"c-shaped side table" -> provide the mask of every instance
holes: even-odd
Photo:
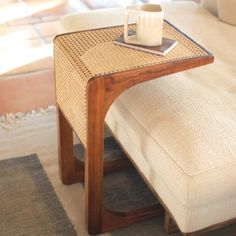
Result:
[[[213,62],[213,56],[206,50],[173,26],[169,22],[165,21],[164,26],[164,37],[172,38],[178,41],[177,46],[164,57],[127,48],[115,45],[113,42],[123,31],[123,27],[121,26],[85,31],[75,32],[57,36],[54,41],[56,92],[58,111],[59,157],[59,162],[60,176],[64,184],[71,184],[85,180],[85,213],[86,221],[89,233],[94,234],[108,231],[156,216],[163,212],[163,208],[156,206],[138,210],[128,213],[117,213],[109,211],[103,207],[103,176],[104,172],[111,172],[122,168],[128,165],[127,161],[122,160],[104,163],[103,159],[104,143],[104,120],[107,112],[112,103],[122,92],[135,85],[149,80],[203,65]],[[85,149],[85,163],[79,162],[74,158],[73,149],[73,129],[76,133]],[[129,27],[134,30],[134,24]]]

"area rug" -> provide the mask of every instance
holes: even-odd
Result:
[[[56,120],[55,111],[52,110],[43,114],[34,114],[24,119],[17,122],[12,122],[9,128],[0,127],[0,160],[8,159],[14,156],[24,156],[33,153],[37,153],[39,159],[57,196],[70,220],[75,228],[78,236],[89,236],[85,227],[83,214],[84,210],[84,190],[82,184],[75,184],[68,186],[63,185],[60,180],[58,174],[57,147]],[[123,172],[118,172],[107,176],[105,180],[105,204],[111,208],[116,209],[125,209],[128,207],[132,208],[136,206],[143,205],[155,200],[145,185],[135,171],[131,170]],[[158,218],[149,221],[133,225],[129,227],[104,234],[102,236],[122,236],[126,235],[133,236],[167,236],[163,228],[163,218]],[[232,225],[222,229],[213,231],[203,235],[212,236],[235,236],[236,232],[236,225]],[[121,152],[117,150],[117,146],[113,144],[107,146],[108,153],[117,155]],[[77,155],[82,155],[82,151],[81,147],[77,145],[78,142],[75,138],[76,150]],[[171,236],[180,236],[180,233],[176,233]],[[109,183],[114,182],[114,189]],[[139,199],[138,195],[142,196]],[[132,198],[135,196],[134,201]]]
[[[61,204],[57,197],[36,154],[28,156],[0,161],[0,231],[0,235],[8,236],[13,235],[49,236],[56,235],[75,236],[76,233]]]

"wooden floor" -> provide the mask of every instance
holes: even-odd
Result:
[[[75,12],[79,12],[94,9],[119,6],[149,1],[145,0],[140,1],[136,0],[66,0],[2,0],[0,2],[0,114],[20,112],[27,112],[41,108],[45,108],[49,105],[53,105],[55,102],[54,92],[52,46],[52,41],[57,32],[57,27],[58,21],[63,15]]]

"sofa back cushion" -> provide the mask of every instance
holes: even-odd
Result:
[[[217,1],[218,0],[201,0],[201,2],[202,6],[208,10],[209,11],[216,16],[218,16]]]
[[[225,22],[236,26],[236,0],[218,0],[218,8],[219,18],[223,21]]]
[[[201,2],[202,6],[216,16],[219,16],[219,19],[227,23],[234,25],[236,25],[236,0],[201,0]]]

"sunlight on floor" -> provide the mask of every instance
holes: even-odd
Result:
[[[52,40],[56,33],[56,21],[63,12],[71,11],[67,4],[70,1],[64,0],[19,0],[6,3],[0,2],[0,66],[0,77],[17,73],[30,72],[43,69],[47,69],[52,67]]]
[[[24,72],[28,70],[26,69],[33,71],[39,69],[39,65],[41,67],[43,62],[44,66],[44,69],[51,64],[52,64],[52,44],[43,44],[34,48],[31,47],[31,45],[24,44],[23,46],[16,45],[12,48],[7,48],[9,49],[4,51],[6,52],[1,53],[0,62],[1,65],[0,70],[0,75],[11,72],[12,73],[17,70],[19,72]]]
[[[19,3],[15,3],[10,5],[0,7],[0,24],[5,23],[9,21],[25,17],[29,15],[30,14],[29,9],[25,3],[23,2]]]
[[[44,11],[49,11],[56,8],[61,6],[67,2],[64,0],[53,0],[49,1],[45,0],[35,1],[37,0],[32,0],[30,1],[21,2],[17,3],[14,3],[10,5],[2,6],[0,8],[0,24],[5,23],[12,20],[15,20],[29,16],[37,14]]]
[[[10,48],[15,47],[20,45],[18,44],[26,41],[24,40],[30,38],[31,32],[29,30],[25,29],[26,30],[18,30],[14,32],[10,32],[5,34],[0,37],[0,51],[2,54],[2,50],[3,50],[10,47]]]
[[[49,0],[42,0],[38,1],[34,0],[36,1],[26,1],[28,5],[31,15],[38,14],[36,13],[45,12],[54,9],[58,7],[62,7],[64,3],[65,4],[68,2],[65,0],[53,0],[47,1]]]
[[[104,8],[104,5],[107,9],[109,7],[126,6],[132,4],[137,4],[142,2],[146,2],[145,1],[137,0],[113,0],[115,1],[107,0],[101,0],[103,1],[99,0],[88,0],[87,3],[92,6],[95,6],[97,8]]]

